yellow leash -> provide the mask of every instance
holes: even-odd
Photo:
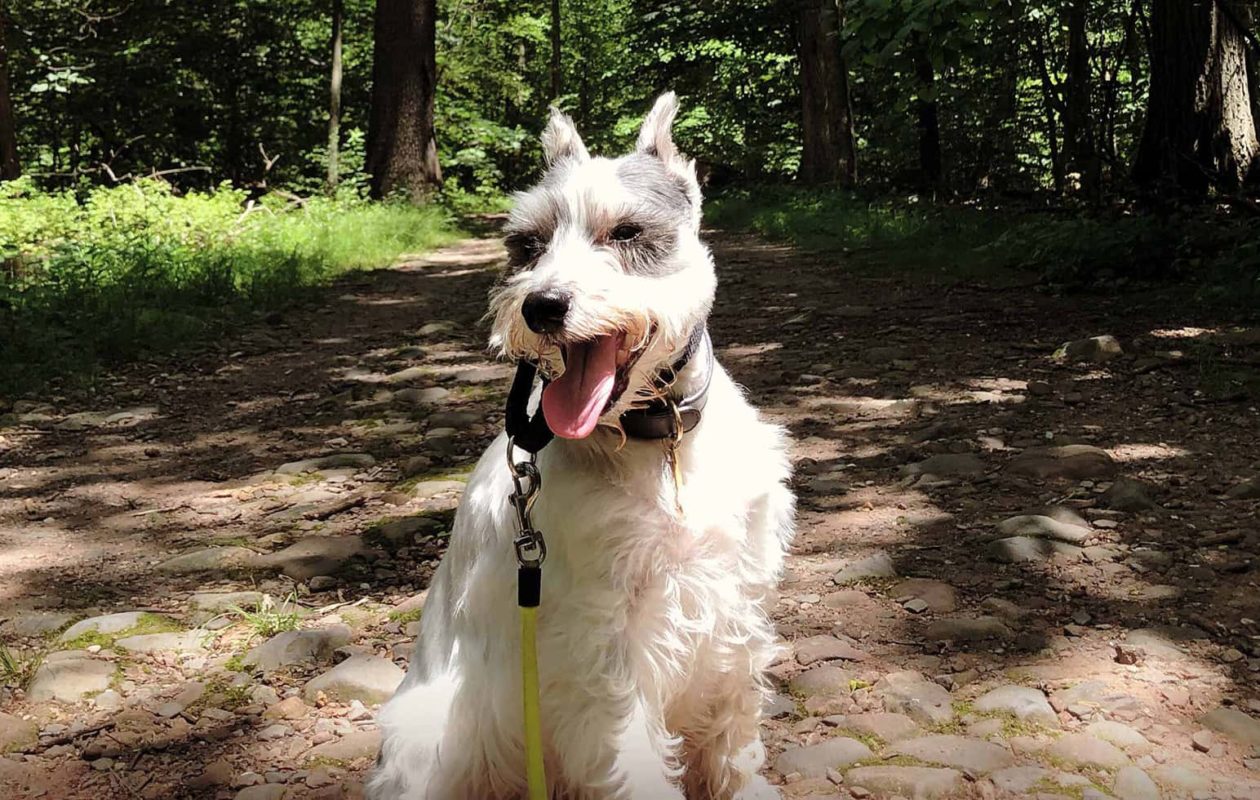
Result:
[[[541,533],[532,526],[530,512],[541,486],[541,476],[536,465],[536,455],[532,453],[527,461],[517,462],[514,457],[513,439],[508,437],[508,462],[514,484],[509,500],[517,514],[519,531],[514,543],[518,565],[518,603],[521,615],[521,661],[524,729],[528,800],[549,800],[545,769],[540,707],[540,685],[537,651],[537,613],[541,598],[541,566],[546,556],[546,545]]]
[[[521,606],[521,625],[524,726],[526,757],[526,769],[529,800],[548,800],[540,716],[540,695],[536,635],[537,607],[527,607]]]

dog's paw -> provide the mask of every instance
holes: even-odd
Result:
[[[772,785],[762,776],[758,774],[751,777],[742,789],[734,795],[733,800],[780,800],[781,794],[777,787]]]

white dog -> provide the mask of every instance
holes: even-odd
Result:
[[[542,138],[548,169],[538,186],[518,196],[507,230],[510,271],[492,296],[493,344],[510,359],[538,361],[551,379],[539,401],[548,426],[560,437],[540,452],[537,463],[544,483],[532,519],[547,541],[537,635],[546,770],[552,798],[761,798],[779,795],[758,773],[765,757],[758,730],[765,688],[763,672],[779,651],[768,611],[794,524],[784,432],[762,421],[714,357],[704,328],[717,286],[711,256],[699,237],[700,195],[693,163],[677,154],[670,133],[677,106],[673,93],[661,96],[643,124],[635,153],[616,159],[591,158],[569,118],[554,110]],[[383,749],[367,790],[376,800],[518,798],[526,793],[514,513],[505,434],[481,458],[466,488],[448,549],[429,590],[420,635],[407,677],[381,713]]]

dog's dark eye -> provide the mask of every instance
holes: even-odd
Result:
[[[613,229],[610,235],[611,240],[617,242],[629,242],[639,237],[643,229],[636,225],[630,224],[622,224]]]
[[[517,233],[506,236],[505,245],[509,254],[509,264],[518,267],[527,265],[538,259],[546,251],[547,243],[537,234]]]

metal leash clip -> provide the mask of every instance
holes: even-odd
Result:
[[[514,457],[515,444],[510,436],[507,443],[507,459],[515,490],[508,497],[516,513],[520,532],[513,543],[519,566],[536,569],[541,566],[547,554],[545,541],[541,533],[533,527],[530,514],[541,487],[541,474],[536,464],[536,453],[530,453],[528,460],[517,462]]]

